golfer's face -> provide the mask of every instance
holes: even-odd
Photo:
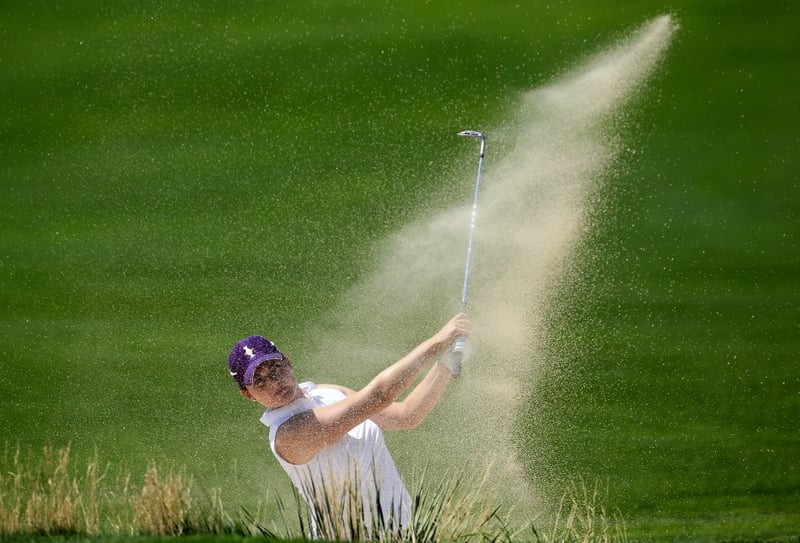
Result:
[[[289,361],[284,359],[265,361],[259,365],[254,375],[253,384],[247,387],[251,395],[260,403],[268,407],[278,407],[290,402],[296,391],[297,383]]]

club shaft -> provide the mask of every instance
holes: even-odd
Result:
[[[463,312],[467,310],[470,275],[474,238],[477,216],[477,208],[485,150],[485,137],[481,132],[470,130],[459,132],[458,136],[480,138],[480,153],[470,222],[464,280],[461,303]],[[471,348],[469,339],[464,336],[459,336],[454,339],[449,348],[442,356],[440,360],[451,372],[454,378],[458,378],[460,374],[462,363],[470,356]]]
[[[477,211],[483,165],[485,153],[485,138],[482,133],[474,131],[465,131],[458,134],[469,137],[476,137],[480,139],[480,151],[473,202],[471,212],[467,252],[461,302],[462,309],[466,311],[468,304],[468,297],[473,250],[475,229],[477,220]]]

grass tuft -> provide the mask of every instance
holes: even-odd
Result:
[[[627,543],[628,540],[624,520],[618,510],[610,515],[605,504],[608,494],[607,488],[601,493],[598,481],[590,489],[582,480],[579,484],[573,483],[569,490],[562,496],[550,530],[540,531],[531,525],[534,540],[541,543]]]
[[[71,462],[71,446],[56,450],[46,445],[39,456],[29,449],[25,452],[18,446],[13,450],[6,444],[0,463],[0,536],[27,535],[133,535],[170,536],[192,534],[250,534],[250,529],[236,523],[224,510],[218,489],[206,498],[198,497],[192,479],[183,473],[172,471],[162,474],[154,463],[149,464],[140,487],[132,484],[130,475],[110,482],[107,475],[108,467],[101,471],[96,453],[81,471]]]
[[[38,535],[75,534],[79,533],[96,534],[99,511],[95,497],[100,480],[96,460],[82,478],[70,473],[70,463],[71,447],[55,450],[51,447],[44,447],[41,455],[37,457],[29,450],[25,455],[19,447],[13,450],[6,446],[0,464],[0,535],[9,535],[17,533],[26,533]]]
[[[470,477],[466,467],[459,472],[447,472],[433,476],[424,469],[414,479],[411,486],[412,508],[409,522],[402,528],[393,517],[386,518],[379,504],[372,504],[366,514],[362,511],[365,506],[351,489],[311,488],[305,494],[312,496],[312,507],[308,507],[298,491],[294,492],[294,510],[279,502],[279,509],[287,535],[292,533],[293,520],[303,539],[320,539],[332,541],[367,541],[421,543],[433,543],[455,541],[467,543],[513,541],[512,530],[508,528],[508,518],[500,514],[501,508],[486,487],[489,470],[473,484],[475,477]]]

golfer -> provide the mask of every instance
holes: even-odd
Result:
[[[261,336],[250,336],[236,343],[228,357],[229,370],[244,397],[266,407],[261,422],[270,428],[269,438],[272,451],[310,508],[313,534],[318,536],[321,525],[326,533],[348,538],[371,533],[376,530],[397,532],[410,521],[411,500],[384,441],[382,430],[412,429],[424,421],[442,395],[452,377],[451,369],[436,361],[458,336],[470,337],[471,330],[468,315],[461,313],[455,316],[436,333],[376,376],[359,391],[331,384],[298,383],[289,358],[278,350],[274,343]],[[340,532],[339,527],[359,526],[366,531],[361,534]],[[409,388],[427,368],[427,373],[401,401],[399,396]]]

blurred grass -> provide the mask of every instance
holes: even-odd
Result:
[[[608,2],[542,4],[467,2],[452,3],[280,2],[269,3],[147,2],[124,4],[4,2],[0,12],[0,349],[5,370],[0,377],[0,424],[6,439],[34,446],[71,443],[76,450],[100,449],[103,457],[142,470],[150,458],[182,464],[239,496],[261,497],[273,484],[266,461],[241,445],[265,436],[237,401],[220,364],[230,340],[246,329],[269,327],[302,361],[304,328],[335,304],[338,295],[370,268],[370,244],[405,222],[443,180],[465,152],[451,134],[466,127],[498,126],[519,92],[541,84],[614,37],[666,9],[654,1],[622,6]],[[798,12],[793,3],[695,0],[670,5],[683,26],[661,72],[629,115],[631,146],[637,151],[603,196],[606,204],[578,259],[582,273],[565,280],[549,349],[554,369],[534,384],[529,421],[519,422],[527,445],[543,451],[529,471],[608,478],[613,503],[620,505],[633,537],[719,539],[767,537],[798,532],[800,379],[796,360],[800,347],[797,130]],[[558,498],[566,481],[556,477],[548,492]]]
[[[800,346],[800,261],[797,249],[798,188],[797,139],[794,122],[787,119],[799,109],[796,95],[797,43],[786,27],[798,21],[796,8],[786,3],[761,4],[698,2],[679,10],[682,29],[663,75],[648,96],[660,106],[646,109],[635,118],[652,130],[624,190],[608,189],[614,219],[602,222],[581,249],[582,274],[572,278],[561,294],[561,313],[554,319],[551,357],[563,359],[563,365],[542,377],[530,402],[531,419],[553,421],[545,428],[522,422],[535,439],[550,444],[543,464],[556,463],[582,473],[604,473],[609,479],[612,496],[629,515],[629,532],[634,539],[715,541],[797,536],[800,471],[795,452],[800,444],[800,378],[796,361]]]

